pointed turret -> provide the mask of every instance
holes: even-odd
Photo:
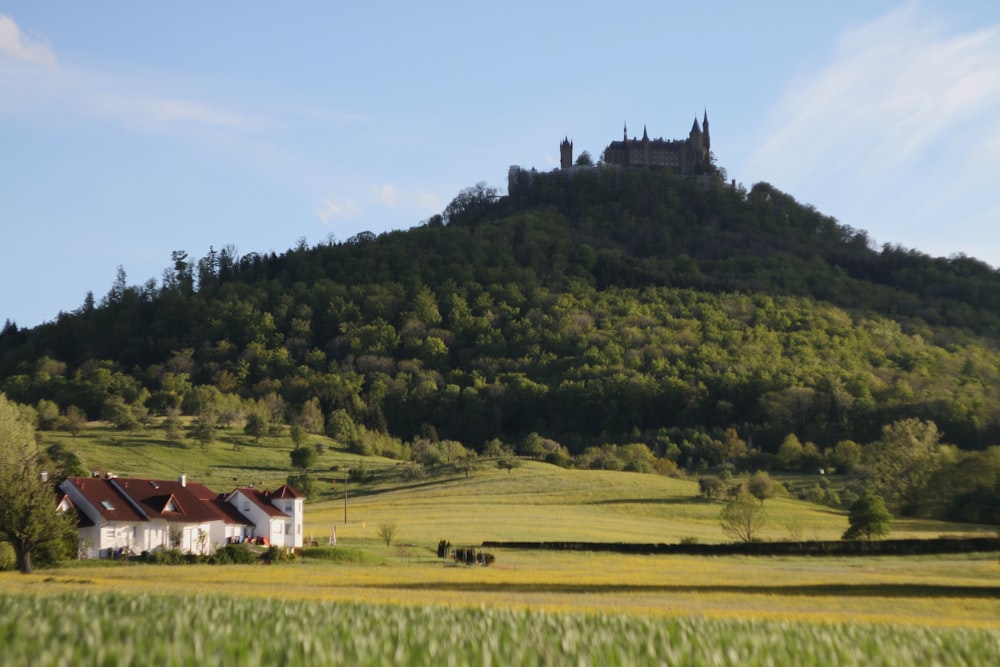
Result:
[[[649,141],[649,139],[646,126],[644,124],[643,139],[644,143]]]
[[[707,116],[707,107],[704,112],[704,119],[702,124],[704,137],[704,145],[706,150],[710,150],[710,145],[709,122]]]
[[[623,134],[623,141],[628,141],[627,125],[627,121],[624,125]]]
[[[701,134],[701,130],[699,126],[699,123],[696,116],[695,116],[692,128],[690,134],[693,135],[697,134]]]

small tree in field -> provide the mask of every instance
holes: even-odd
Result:
[[[770,476],[766,471],[758,471],[751,476],[748,483],[748,490],[751,495],[760,501],[762,506],[765,500],[776,496],[784,492],[784,487]]]
[[[881,497],[867,490],[860,498],[851,505],[849,512],[849,528],[844,534],[842,539],[847,540],[865,539],[870,540],[888,535],[891,515]]]
[[[721,526],[724,533],[729,537],[741,542],[750,543],[756,539],[766,522],[766,515],[763,508],[754,497],[744,491],[726,504],[720,515]]]
[[[385,523],[380,525],[378,532],[380,539],[385,542],[387,549],[389,549],[397,534],[398,530],[397,526],[394,524]]]

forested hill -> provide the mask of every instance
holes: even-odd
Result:
[[[9,322],[0,336],[0,386],[11,399],[28,404],[81,409],[92,418],[117,414],[213,413],[240,417],[262,410],[278,421],[309,420],[340,434],[347,423],[407,440],[423,433],[480,448],[493,437],[512,443],[534,432],[578,450],[598,442],[644,442],[678,457],[723,460],[726,429],[763,451],[773,451],[789,432],[825,447],[849,438],[861,442],[877,437],[883,425],[907,416],[935,421],[947,441],[972,450],[1000,442],[1000,277],[990,266],[970,258],[937,259],[898,247],[872,248],[869,238],[764,183],[748,191],[714,182],[676,179],[667,171],[591,170],[573,175],[535,174],[503,198],[481,185],[462,192],[442,214],[413,229],[267,255],[213,252],[196,261],[177,251],[162,281],[129,286],[123,271],[107,295],[34,330],[21,330]]]

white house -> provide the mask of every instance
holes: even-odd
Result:
[[[217,494],[201,484],[191,483],[182,475],[177,481],[170,481],[112,477],[71,477],[60,485],[59,508],[64,511],[75,511],[78,515],[82,557],[112,557],[127,551],[135,554],[160,548],[176,548],[188,553],[207,554],[224,544],[256,539],[263,543],[289,548],[302,547],[303,495],[286,485],[273,492],[242,488],[227,495]]]

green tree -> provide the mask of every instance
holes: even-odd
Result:
[[[194,419],[189,428],[189,434],[193,439],[197,441],[202,448],[214,442],[215,438],[215,419],[214,415],[207,413],[201,413]]]
[[[505,447],[502,454],[499,457],[497,461],[497,467],[501,469],[507,469],[509,474],[511,473],[514,468],[519,468],[521,465],[521,461],[515,454],[512,448]]]
[[[83,411],[78,407],[74,405],[70,405],[66,410],[65,417],[63,421],[63,429],[69,432],[74,438],[86,427],[87,419]]]
[[[308,472],[304,472],[289,475],[286,479],[287,484],[308,498],[314,496],[316,489],[315,479]]]
[[[325,419],[318,397],[312,397],[305,402],[300,412],[298,422],[306,432],[314,434],[320,434],[324,433]]]
[[[53,401],[45,399],[39,400],[35,409],[37,414],[38,424],[38,430],[45,431],[54,430],[57,426],[59,422],[59,409],[57,404]]]
[[[75,533],[72,518],[57,511],[54,490],[48,481],[44,481],[34,436],[33,426],[21,408],[8,400],[4,394],[0,394],[0,541],[9,542],[14,549],[18,571],[29,574],[33,571],[32,555],[47,547],[56,547],[48,551],[58,557],[68,555],[60,552],[68,533]]]
[[[754,497],[759,500],[762,506],[766,499],[772,498],[784,491],[784,487],[770,476],[766,471],[757,471],[750,477],[747,487],[748,492]]]
[[[724,505],[720,515],[721,526],[724,533],[729,537],[740,542],[749,543],[757,539],[760,531],[766,523],[767,517],[762,505],[747,492],[742,492]]]
[[[269,431],[270,426],[268,418],[264,411],[259,410],[250,413],[246,419],[246,423],[244,427],[244,433],[254,438],[254,443],[258,443],[261,436],[267,435]]]
[[[394,524],[388,523],[384,523],[379,526],[378,533],[381,540],[385,542],[387,549],[389,549],[398,532],[398,527]]]
[[[317,457],[317,453],[316,448],[300,446],[295,448],[290,452],[291,464],[295,467],[306,470],[313,466]]]
[[[848,518],[849,526],[842,539],[847,540],[855,540],[863,538],[869,540],[887,535],[889,531],[891,515],[881,497],[870,491],[867,491],[851,505]]]
[[[797,470],[800,466],[804,448],[798,437],[793,433],[789,433],[784,439],[778,450],[777,456],[778,462],[782,469],[787,470]]]
[[[888,509],[895,513],[904,513],[917,507],[923,489],[940,464],[940,435],[936,426],[933,422],[910,418],[897,421],[884,427],[880,439],[865,446],[863,460],[872,476],[875,491],[883,498]]]

